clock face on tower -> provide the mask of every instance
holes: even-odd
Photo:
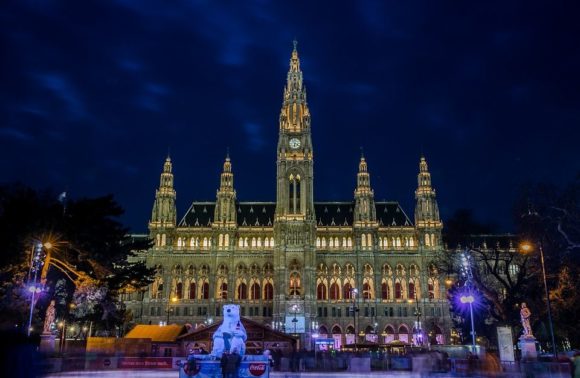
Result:
[[[296,138],[292,138],[291,140],[290,138],[289,144],[290,148],[295,149],[299,148],[301,144],[300,140]]]

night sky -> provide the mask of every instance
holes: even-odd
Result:
[[[123,221],[135,232],[145,232],[163,162],[169,151],[174,163],[179,220],[193,200],[214,200],[224,157],[229,146],[239,200],[275,201],[275,168],[278,119],[293,38],[297,39],[311,113],[315,161],[315,200],[352,200],[361,145],[367,158],[376,200],[398,200],[412,218],[419,157],[423,151],[428,160],[444,221],[458,208],[472,208],[479,220],[499,223],[502,231],[511,231],[512,204],[520,187],[531,181],[569,182],[580,169],[578,154],[580,111],[580,14],[578,4],[554,2],[476,1],[319,1],[301,2],[231,1],[30,1],[19,0],[0,4],[0,182],[20,182],[77,198],[112,193],[127,211]]]

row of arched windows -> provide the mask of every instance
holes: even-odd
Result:
[[[416,264],[410,264],[407,269],[403,264],[397,264],[394,271],[389,264],[384,264],[381,268],[380,290],[377,294],[374,285],[375,279],[373,266],[367,263],[363,265],[362,285],[360,293],[362,299],[373,299],[377,298],[385,301],[394,300],[417,299],[421,298],[420,269]],[[332,264],[330,269],[324,264],[319,264],[317,271],[317,286],[316,291],[318,300],[351,300],[353,296],[353,290],[356,286],[354,265],[346,264],[343,269],[339,264]],[[432,265],[429,270],[429,276],[427,280],[427,298],[432,299],[439,299],[439,278],[435,269]]]
[[[413,236],[395,236],[391,237],[378,237],[378,244],[380,249],[395,248],[414,248],[417,244]],[[316,237],[316,248],[338,248],[351,249],[353,245],[352,237]],[[240,248],[269,248],[274,247],[274,237],[239,237],[236,244]],[[185,248],[206,249],[212,246],[212,237],[193,237],[189,238],[183,237],[178,237],[177,242],[177,248]],[[361,249],[372,249],[373,245],[373,241],[372,234],[361,234]],[[437,246],[437,239],[434,233],[425,233],[424,238],[425,247]],[[217,247],[230,247],[230,236],[227,234],[218,234]],[[165,246],[167,242],[166,234],[158,234],[156,237],[156,246]]]
[[[275,245],[273,237],[239,237],[237,243],[238,247],[243,248],[271,248]],[[177,240],[177,246],[178,248],[207,249],[212,246],[212,237],[190,237],[192,238],[179,237]],[[217,244],[218,248],[230,247],[230,234],[219,234],[217,238]],[[165,234],[157,235],[158,242],[157,246],[165,246],[166,244]]]

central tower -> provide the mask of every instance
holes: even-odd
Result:
[[[295,327],[298,333],[310,330],[311,321],[315,316],[316,309],[315,284],[315,219],[313,189],[313,153],[311,133],[311,121],[297,48],[297,41],[294,42],[279,121],[279,136],[277,148],[277,196],[274,229],[276,241],[274,252],[274,267],[276,278],[275,282],[274,321],[285,323],[285,327]],[[297,324],[287,323],[288,317],[292,318]]]

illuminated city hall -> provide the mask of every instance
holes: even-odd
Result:
[[[224,303],[240,304],[242,316],[279,331],[299,336],[304,347],[311,345],[311,335],[334,339],[337,348],[356,342],[388,343],[396,340],[417,344],[448,342],[451,323],[443,279],[433,264],[434,255],[443,248],[441,237],[442,225],[427,163],[424,157],[419,158],[414,220],[410,219],[397,201],[375,202],[371,178],[372,169],[361,155],[353,197],[343,202],[318,202],[313,191],[314,171],[314,154],[311,133],[311,121],[296,42],[292,51],[279,121],[279,133],[277,147],[276,202],[239,202],[236,196],[233,163],[227,155],[224,162],[215,202],[192,202],[178,223],[171,159],[165,160],[149,224],[153,247],[137,255],[151,267],[156,267],[156,278],[147,291],[132,294],[125,303],[138,323],[157,324],[170,318],[170,323],[191,324],[195,329],[220,320],[220,310]]]

